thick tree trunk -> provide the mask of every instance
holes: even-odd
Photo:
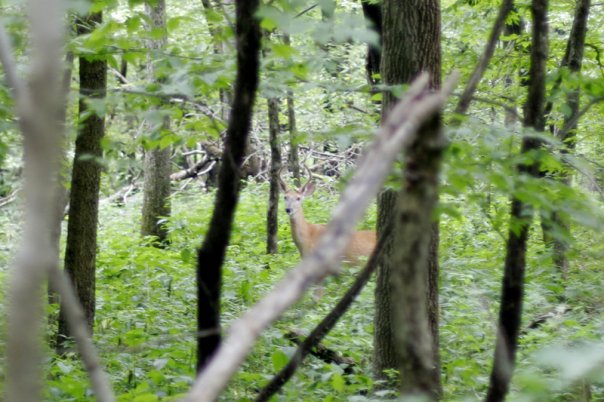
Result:
[[[513,197],[511,205],[510,230],[508,236],[497,336],[494,360],[486,402],[503,401],[508,392],[515,362],[522,312],[528,233],[532,216],[532,207]],[[533,0],[531,7],[533,19],[531,55],[531,63],[529,73],[528,99],[525,108],[524,126],[542,132],[545,124],[545,86],[546,64],[548,52],[547,21],[548,0]],[[521,152],[525,153],[538,149],[541,144],[540,140],[527,136],[523,140]],[[539,173],[539,165],[537,161],[530,164],[518,166],[520,174],[527,174],[537,177]]]
[[[144,161],[144,193],[142,214],[141,235],[146,236],[155,236],[160,244],[166,241],[167,235],[166,227],[161,222],[170,215],[170,166],[171,146],[163,149],[157,147],[147,150]],[[145,2],[146,12],[149,16],[153,29],[158,29],[164,32],[161,38],[149,40],[148,46],[151,52],[163,49],[167,41],[165,0],[157,0],[153,2]],[[165,116],[163,123],[152,129],[160,133],[169,128],[169,118]],[[148,77],[152,80],[156,72],[153,63],[150,57],[147,67]]]
[[[233,103],[228,127],[214,208],[208,232],[198,253],[197,264],[198,331],[197,338],[197,370],[201,371],[217,349],[220,341],[220,296],[222,281],[222,265],[229,240],[234,214],[238,200],[240,185],[240,168],[245,154],[258,81],[260,38],[259,22],[254,15],[258,5],[258,0],[237,0],[236,5],[237,20],[236,25],[237,47],[237,75]]]
[[[269,138],[271,152],[270,183],[269,198],[267,216],[267,254],[276,254],[278,251],[277,239],[278,224],[279,188],[279,171],[281,167],[281,154],[279,136],[279,100],[276,98],[269,98],[268,103]]]
[[[375,291],[374,336],[373,367],[376,380],[388,380],[387,370],[398,370],[398,362],[396,352],[397,348],[395,344],[392,325],[391,276],[393,270],[392,263],[393,243],[391,235],[386,243],[382,252],[384,255],[377,271]],[[382,238],[384,228],[395,219],[395,211],[397,192],[391,189],[387,189],[378,196],[378,236]]]
[[[79,107],[80,120],[72,171],[69,215],[64,266],[71,279],[84,312],[88,327],[92,334],[95,309],[95,287],[98,211],[98,204],[101,174],[101,165],[99,160],[102,156],[101,140],[104,135],[104,117],[90,112],[87,103],[89,99],[103,99],[106,93],[107,79],[107,64],[105,60],[88,60],[80,55],[79,62],[80,96]],[[77,19],[78,35],[91,33],[102,21],[102,13],[96,13]],[[61,349],[65,338],[69,337],[69,331],[62,310],[59,319],[57,346]]]
[[[407,152],[402,190],[397,201],[394,240],[394,251],[392,257],[391,297],[393,310],[393,332],[397,350],[398,367],[400,371],[401,393],[406,396],[419,395],[436,400],[441,393],[438,351],[434,347],[438,344],[433,331],[437,327],[438,317],[429,315],[438,313],[438,309],[430,308],[438,301],[438,290],[428,288],[436,282],[430,279],[438,276],[437,272],[428,273],[429,269],[437,269],[436,254],[433,226],[433,215],[438,197],[438,178],[444,141],[442,137],[440,115],[422,126],[417,141]],[[382,78],[387,85],[409,82],[422,71],[429,71],[432,88],[440,86],[440,6],[438,0],[400,2],[392,0],[384,0],[383,5],[383,23]],[[387,91],[384,95],[383,116],[388,112],[394,97]]]

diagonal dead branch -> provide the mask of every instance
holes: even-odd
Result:
[[[304,259],[263,299],[232,324],[229,334],[205,369],[196,380],[186,400],[191,401],[215,401],[251,350],[262,331],[298,300],[311,285],[327,275],[337,272],[339,260],[357,222],[382,185],[399,151],[413,142],[416,132],[422,123],[440,109],[457,82],[458,74],[454,73],[439,92],[427,93],[428,76],[424,73],[412,84],[406,95],[392,111],[389,118],[378,132],[376,139],[358,167],[355,174],[343,193],[340,202],[334,211],[332,219],[314,251]]]
[[[86,370],[89,375],[96,399],[101,402],[111,402],[116,401],[106,373],[103,371],[100,359],[92,342],[89,333],[84,312],[78,300],[68,276],[65,271],[60,270],[55,264],[50,271],[49,276],[50,285],[58,292],[61,297],[61,302],[69,328],[69,332],[74,339],[77,345]]]

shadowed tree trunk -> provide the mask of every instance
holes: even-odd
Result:
[[[382,252],[387,257],[383,259],[383,263],[378,266],[375,291],[374,336],[373,366],[376,379],[381,380],[388,380],[387,370],[398,370],[398,361],[396,357],[396,347],[394,340],[392,324],[391,285],[392,262],[393,240],[391,235]],[[378,237],[383,236],[383,230],[388,223],[392,222],[395,218],[395,210],[397,195],[397,191],[390,189],[386,189],[378,196]]]
[[[141,235],[146,236],[155,236],[161,245],[167,238],[167,229],[161,222],[170,215],[170,165],[171,147],[162,148],[155,147],[146,151],[144,161],[144,193],[142,214]],[[151,23],[151,29],[163,31],[160,38],[148,40],[148,44],[151,54],[164,48],[167,41],[165,0],[157,0],[153,2],[146,1],[145,9]],[[169,129],[169,118],[165,115],[162,122],[156,127],[150,129],[161,137],[163,131]],[[147,67],[148,77],[161,83],[164,79],[155,77],[156,73],[152,58],[149,57]]]
[[[511,204],[511,214],[504,270],[497,336],[494,359],[486,401],[491,402],[504,400],[508,392],[515,362],[522,311],[528,234],[533,211],[532,206],[513,197]],[[531,63],[529,73],[528,97],[525,106],[524,126],[538,132],[543,131],[545,124],[545,90],[546,64],[548,52],[547,19],[548,0],[532,0],[531,11],[533,19],[531,53]],[[539,139],[526,135],[523,140],[521,153],[537,151],[542,143]],[[534,161],[518,167],[519,173],[537,177],[539,173],[539,163]]]
[[[223,160],[220,168],[217,193],[209,229],[197,256],[197,323],[198,327],[197,340],[197,370],[201,371],[217,349],[221,339],[220,328],[220,298],[222,282],[222,265],[229,240],[234,214],[238,200],[240,185],[240,169],[245,154],[258,81],[260,38],[259,22],[254,15],[258,5],[258,0],[236,0],[237,73],[232,108],[226,136]]]
[[[391,284],[393,240],[392,238],[386,240],[383,252],[385,256],[383,263],[378,266],[377,270],[375,292],[373,369],[375,378],[379,380],[393,380],[388,375],[388,371],[395,372],[398,368],[398,363],[392,325]],[[395,210],[397,194],[393,189],[386,189],[378,196],[378,236],[384,236],[383,230],[387,224],[395,219]],[[374,85],[379,83],[377,76],[380,72],[380,67],[382,55],[380,46],[368,45],[366,64],[366,71],[369,84]],[[381,4],[376,4],[363,0],[361,2],[365,19],[368,26],[376,30],[380,38],[380,45],[382,41],[382,19]],[[392,388],[396,387],[396,383],[386,385]],[[378,106],[382,102],[375,102]]]
[[[279,194],[278,174],[281,167],[281,154],[279,136],[279,100],[276,98],[269,98],[268,103],[269,137],[271,154],[269,199],[267,215],[267,254],[274,254],[278,252],[277,238],[278,226],[278,216]]]
[[[107,83],[107,64],[105,60],[89,60],[84,56],[79,56],[79,73],[80,89],[79,112],[80,119],[72,171],[69,214],[65,255],[65,268],[73,283],[79,300],[83,308],[88,327],[92,334],[95,309],[95,290],[98,208],[101,171],[100,159],[102,155],[101,139],[104,135],[104,117],[90,112],[87,99],[105,99]],[[76,23],[78,36],[91,33],[98,24],[102,23],[102,13],[94,13],[78,19]],[[57,346],[60,350],[69,333],[62,306],[59,318]]]
[[[380,82],[375,76],[380,73],[381,53],[382,21],[382,15],[381,4],[366,0],[361,0],[363,14],[369,28],[374,29],[379,36],[380,42],[378,46],[371,44],[368,45],[368,50],[366,60],[366,70],[368,83],[374,85]]]
[[[438,178],[443,150],[445,142],[441,130],[441,116],[437,116],[422,126],[416,141],[406,153],[402,187],[395,210],[395,224],[393,252],[388,263],[392,266],[391,279],[391,295],[393,332],[397,353],[401,393],[405,396],[419,395],[431,399],[437,399],[441,392],[437,331],[438,315],[438,289],[429,287],[437,284],[438,268],[436,248],[437,231],[434,227],[433,216],[438,196]],[[402,2],[391,0],[384,0],[382,8],[382,78],[386,85],[390,85],[409,82],[422,71],[429,71],[432,88],[440,87],[440,6],[438,0],[414,0]],[[383,117],[387,114],[393,104],[394,99],[390,92],[386,91],[383,98]]]

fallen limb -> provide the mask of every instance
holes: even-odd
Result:
[[[193,178],[201,176],[209,171],[213,168],[216,163],[215,160],[208,159],[204,159],[193,166],[187,169],[171,174],[170,177],[171,180],[178,181],[183,180],[189,178]]]
[[[337,273],[339,269],[339,260],[348,242],[356,224],[381,187],[401,149],[412,145],[420,125],[440,109],[456,83],[458,75],[456,72],[445,84],[441,91],[431,92],[427,91],[428,77],[423,73],[411,86],[404,97],[392,111],[388,119],[379,131],[374,142],[363,159],[342,195],[340,202],[334,211],[332,220],[313,252],[306,257],[263,299],[232,324],[228,335],[212,359],[198,377],[186,399],[190,401],[215,401],[251,350],[262,332],[266,328],[301,297],[308,288],[329,274]]]
[[[320,343],[316,343],[308,352],[326,363],[334,363],[338,365],[345,365],[344,372],[346,374],[351,374],[356,364],[353,359],[343,356],[336,351]],[[295,330],[291,330],[285,334],[285,338],[298,346],[302,345],[307,337],[301,331]]]

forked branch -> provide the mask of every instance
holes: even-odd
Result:
[[[421,124],[440,109],[457,82],[458,74],[454,73],[439,92],[427,92],[428,76],[424,73],[412,84],[404,98],[398,103],[377,135],[368,152],[360,163],[353,177],[343,193],[325,233],[321,238],[316,248],[305,258],[263,299],[232,324],[228,336],[204,370],[196,380],[186,400],[211,402],[215,401],[251,350],[262,331],[298,300],[311,285],[327,275],[337,272],[339,259],[357,222],[382,186],[384,181],[401,149],[411,145]]]

